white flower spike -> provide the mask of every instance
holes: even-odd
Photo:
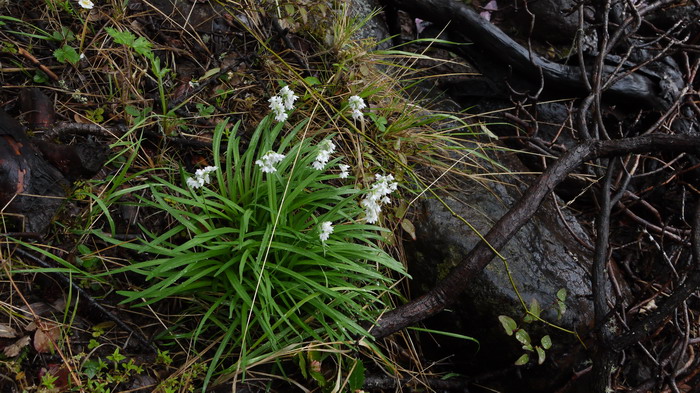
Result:
[[[217,166],[208,166],[204,168],[196,170],[195,175],[192,177],[186,179],[186,182],[189,187],[196,189],[202,187],[206,184],[210,183],[211,179],[209,174],[217,170]]]
[[[292,110],[294,107],[294,102],[299,98],[294,93],[288,86],[284,86],[279,92],[279,96],[283,99],[284,107],[287,110]]]
[[[82,8],[87,9],[92,9],[94,6],[93,2],[89,0],[79,0],[78,3]]]
[[[352,112],[352,116],[354,120],[360,120],[363,116],[362,109],[366,108],[366,104],[362,98],[356,95],[352,95],[348,100],[348,106]]]
[[[283,122],[287,120],[288,116],[287,111],[294,109],[294,102],[299,98],[294,93],[288,86],[284,86],[280,91],[278,95],[272,96],[269,100],[269,107],[275,115],[275,120],[279,122]]]
[[[272,151],[269,151],[258,160],[256,160],[255,164],[261,167],[262,172],[267,173],[273,173],[277,171],[275,165],[280,162],[285,158],[285,155],[277,153]]]
[[[334,228],[333,230],[332,222],[330,221],[326,221],[320,224],[319,237],[322,242],[325,242],[329,237],[331,233],[333,233]]]
[[[349,172],[348,171],[350,167],[349,165],[345,164],[339,164],[339,167],[341,171],[339,175],[339,178],[344,179],[348,177],[349,176]]]
[[[336,146],[330,139],[326,139],[318,144],[319,151],[315,160],[312,164],[312,167],[317,170],[323,170],[330,159],[331,154],[335,151]]]
[[[285,109],[282,97],[274,96],[269,99],[269,103],[270,103],[269,107],[275,115],[275,120],[279,122],[285,122],[288,116]]]
[[[368,223],[372,224],[378,221],[381,210],[381,204],[390,204],[389,194],[397,190],[398,183],[394,182],[394,178],[391,174],[384,176],[378,174],[375,175],[376,181],[372,186],[366,197],[361,201],[361,205],[365,208],[365,217]]]

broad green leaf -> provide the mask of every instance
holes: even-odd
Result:
[[[73,65],[77,64],[80,60],[80,56],[73,47],[68,45],[64,45],[60,48],[55,50],[53,54],[56,59],[61,63],[65,63],[67,62]]]
[[[542,311],[540,306],[539,303],[536,298],[533,298],[530,305],[528,314],[523,318],[524,322],[529,323],[530,323],[536,320],[540,317]]]
[[[556,295],[557,299],[563,302],[565,301],[567,296],[567,292],[566,289],[563,288],[559,290]]]
[[[514,364],[517,366],[519,366],[527,364],[529,361],[529,354],[523,354],[521,357],[516,360]]]
[[[511,336],[516,329],[517,329],[517,324],[511,317],[503,315],[502,315],[498,317],[498,318],[502,325],[507,335]]]
[[[545,349],[550,349],[552,345],[551,337],[549,335],[545,335],[541,340],[542,347]]]
[[[411,221],[405,218],[401,221],[401,225],[404,230],[411,236],[412,240],[416,240],[416,238],[415,227]]]
[[[523,329],[518,329],[515,333],[515,338],[521,343],[525,345],[529,345],[531,344],[531,340],[529,334]]]
[[[546,356],[545,351],[545,350],[538,346],[536,346],[535,349],[537,353],[538,357],[538,363],[539,365],[543,364],[544,361]]]
[[[139,54],[145,57],[152,56],[152,43],[148,41],[145,37],[139,37],[134,41],[132,46],[135,51]]]
[[[105,31],[110,35],[117,44],[121,44],[126,45],[130,47],[132,46],[136,38],[131,32],[127,31],[122,32],[118,31],[113,28],[109,27],[105,27]]]

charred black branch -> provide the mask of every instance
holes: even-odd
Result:
[[[524,224],[528,222],[548,194],[573,171],[586,161],[592,159],[653,151],[700,152],[700,137],[684,135],[660,135],[652,134],[631,138],[607,141],[587,141],[575,147],[564,155],[545,171],[506,214],[499,220],[479,243],[472,249],[461,263],[429,292],[383,315],[370,332],[376,338],[380,338],[414,324],[440,312],[453,301],[466,288],[470,279],[485,268],[495,255],[494,251],[500,250]],[[627,345],[648,329],[649,324],[637,332],[634,339],[627,338]],[[620,340],[615,340],[616,348],[620,348]],[[700,268],[696,280],[700,283]]]
[[[112,321],[127,332],[139,342],[145,350],[147,349],[155,353],[157,350],[152,342],[150,342],[142,335],[133,329],[120,319],[110,312],[76,283],[74,280],[70,279],[60,272],[50,273],[61,282],[61,284],[69,286],[81,297],[88,302],[89,306],[104,317]],[[48,269],[55,269],[55,266],[52,266],[43,260],[30,253],[19,248],[14,251],[23,257],[29,259],[43,268]]]
[[[657,328],[686,300],[696,291],[700,288],[700,202],[695,209],[692,237],[692,250],[694,262],[693,270],[689,274],[685,281],[654,311],[645,318],[639,321],[630,328],[630,330],[617,337],[610,344],[611,350],[620,351],[638,342]]]
[[[450,33],[466,42],[473,42],[488,51],[503,62],[518,71],[536,80],[542,75],[547,83],[558,88],[571,88],[582,94],[587,91],[584,72],[577,66],[564,65],[544,59],[516,42],[496,26],[483,18],[472,8],[464,3],[452,0],[385,0],[385,2],[397,8],[405,10],[439,24],[447,24]],[[679,95],[671,87],[664,89],[657,82],[639,73],[629,73],[625,74],[615,67],[606,65],[601,68],[601,75],[605,81],[610,75],[619,74],[623,76],[608,88],[606,93],[625,99],[643,103],[658,110],[667,110]],[[593,70],[587,70],[589,74]]]

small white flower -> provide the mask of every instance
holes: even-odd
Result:
[[[345,164],[339,164],[339,167],[341,171],[339,175],[339,178],[344,179],[348,177],[349,176],[349,172],[348,171],[350,167],[349,165]]]
[[[261,167],[262,172],[267,173],[273,173],[278,170],[273,166],[280,162],[285,158],[285,155],[280,154],[272,151],[269,151],[258,160],[256,160],[255,164]]]
[[[210,181],[210,173],[214,172],[218,169],[217,168],[216,166],[208,166],[204,168],[196,170],[195,175],[197,177],[203,179],[204,183],[209,183]]]
[[[285,86],[280,90],[279,95],[283,100],[284,108],[287,110],[292,110],[294,107],[294,102],[299,98],[294,93],[288,86]]]
[[[365,198],[361,201],[361,205],[365,208],[365,216],[368,223],[375,223],[378,221],[381,210],[381,204],[388,204],[391,202],[388,195],[397,189],[398,183],[393,181],[394,177],[390,174],[385,176],[377,174],[375,176],[376,182],[372,185],[371,189],[367,194]]]
[[[203,181],[199,181],[202,179],[198,179],[193,177],[190,177],[186,179],[186,182],[188,186],[194,189],[196,189],[203,186]]]
[[[317,170],[323,170],[326,165],[330,159],[331,154],[335,151],[336,145],[329,139],[327,139],[318,144],[319,151],[315,160],[312,164],[312,167]]]
[[[348,100],[348,106],[353,110],[360,110],[366,108],[366,104],[362,98],[356,95],[352,95]]]
[[[269,107],[275,115],[275,120],[279,122],[285,122],[288,116],[285,109],[282,97],[277,96],[273,96],[268,100],[270,104]]]
[[[326,221],[320,224],[319,237],[322,242],[325,242],[329,237],[331,233],[333,233],[334,228],[333,230],[332,222],[330,221]]]
[[[355,121],[363,117],[362,109],[366,108],[366,104],[362,98],[356,95],[352,95],[348,100],[348,106],[352,111],[352,116]]]
[[[279,122],[283,122],[287,120],[288,116],[288,114],[284,112],[278,112],[280,113],[276,113],[275,120]]]
[[[326,139],[319,143],[319,148],[322,150],[327,151],[329,155],[330,154],[334,152],[336,148],[336,145],[330,139]]]
[[[87,9],[92,9],[94,6],[93,2],[89,0],[79,0],[78,3],[82,8]]]
[[[381,212],[381,208],[379,204],[375,201],[370,199],[365,199],[361,201],[361,205],[365,208],[365,217],[367,222],[371,224],[376,223],[379,218],[379,213]]]
[[[79,57],[80,60],[82,60],[86,58],[85,54],[83,53],[81,53]]]
[[[211,173],[217,170],[217,166],[208,166],[202,169],[197,169],[194,176],[186,179],[186,182],[189,187],[196,189],[202,187],[207,184],[211,181],[210,177],[210,173]]]

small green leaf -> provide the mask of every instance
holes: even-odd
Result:
[[[124,108],[126,113],[132,116],[136,117],[140,115],[142,113],[134,106],[128,105]]]
[[[119,348],[115,348],[115,350],[112,355],[108,356],[107,357],[107,358],[117,364],[126,359],[126,357],[120,353]]]
[[[286,4],[284,8],[288,15],[290,16],[294,15],[295,11],[295,9],[293,5],[291,4]]]
[[[210,105],[206,105],[201,103],[197,103],[196,106],[198,113],[201,117],[206,117],[212,115],[215,110],[215,108],[214,107]]]
[[[128,31],[122,32],[116,30],[110,27],[105,27],[105,31],[114,39],[115,43],[120,44],[126,45],[130,47],[133,46],[134,42],[136,38],[132,33]]]
[[[410,235],[413,240],[417,240],[416,239],[415,227],[411,221],[405,218],[401,221],[401,225],[404,230]]]
[[[205,72],[205,74],[201,77],[199,79],[200,82],[209,78],[219,73],[222,70],[218,67],[215,67]]]
[[[566,289],[563,288],[559,290],[556,295],[558,300],[559,300],[562,302],[566,301],[567,293]]]
[[[545,335],[541,340],[542,347],[545,349],[550,349],[552,345],[551,337],[549,335]]]
[[[99,343],[98,341],[94,339],[90,339],[88,345],[88,349],[91,350],[95,348],[99,347]]]
[[[517,323],[510,317],[503,315],[502,315],[498,317],[498,318],[502,325],[507,335],[511,336],[513,333],[517,328]]]
[[[74,48],[68,45],[64,45],[63,47],[55,50],[53,54],[56,59],[61,63],[65,63],[67,62],[74,65],[78,63],[80,59],[80,57]]]
[[[93,110],[86,110],[86,117],[90,120],[96,123],[102,123],[104,120],[104,109],[102,108],[97,108]]]
[[[302,352],[297,355],[297,356],[299,367],[303,377],[306,379],[308,378],[306,361],[306,357],[304,353]]]
[[[139,54],[146,57],[152,56],[152,43],[147,40],[145,37],[140,37],[133,42],[133,49]]]
[[[521,357],[516,360],[514,364],[517,366],[519,366],[527,364],[529,361],[529,355],[527,354],[523,354]]]
[[[525,345],[529,345],[531,342],[531,340],[529,335],[524,329],[520,329],[515,332],[515,338],[521,343]]]
[[[304,78],[304,81],[310,86],[320,85],[321,83],[319,79],[316,77],[311,76]]]
[[[542,347],[536,346],[535,349],[537,353],[538,357],[538,363],[539,365],[543,364],[544,361],[546,356],[544,349],[540,348]]]
[[[540,317],[542,310],[536,298],[533,298],[530,304],[529,311],[527,315],[525,316],[524,320],[526,323],[530,323],[536,320]]]
[[[95,360],[87,360],[83,365],[82,370],[86,376],[90,379],[94,378],[98,373],[101,369],[99,362]]]
[[[47,83],[49,80],[48,76],[42,71],[37,69],[33,77],[33,81],[38,84],[40,84]]]

